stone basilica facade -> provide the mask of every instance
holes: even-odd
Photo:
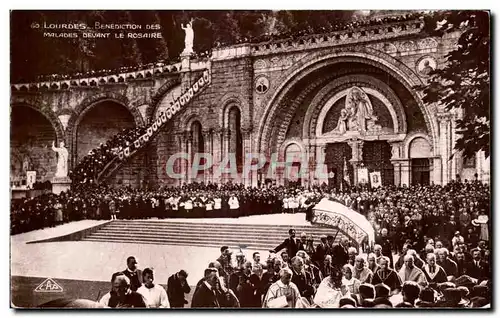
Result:
[[[231,180],[249,185],[270,182],[281,184],[295,182],[306,186],[325,182],[339,186],[347,170],[351,184],[359,182],[357,170],[361,167],[380,172],[383,184],[446,184],[457,177],[472,180],[475,174],[482,181],[489,182],[489,162],[482,153],[467,161],[452,148],[457,138],[455,122],[461,116],[460,112],[448,112],[436,105],[425,105],[422,101],[422,93],[414,88],[426,83],[430,70],[444,66],[446,54],[456,46],[458,34],[449,34],[442,38],[429,37],[422,32],[423,24],[421,19],[309,36],[296,40],[284,40],[268,43],[244,44],[214,49],[209,59],[198,60],[185,56],[180,63],[127,73],[92,78],[12,85],[11,101],[11,182],[17,182],[24,178],[26,170],[37,171],[38,181],[50,180],[55,173],[56,158],[50,147],[52,141],[64,141],[69,149],[70,169],[89,152],[124,129],[151,123],[207,69],[211,75],[211,84],[173,117],[150,144],[109,173],[101,181],[117,186],[128,185],[136,187],[179,184],[195,181],[221,182]],[[270,181],[260,171],[236,178],[205,172],[192,177],[189,162],[177,163],[176,168],[184,176],[180,180],[169,178],[165,172],[167,159],[176,152],[209,152],[217,162],[228,153],[235,153],[239,168],[247,153],[277,154],[281,160],[292,155],[304,155],[314,164],[303,167],[299,161],[292,165],[306,169],[301,177],[289,181],[280,170]],[[328,177],[319,177],[313,173],[317,162],[323,162]]]

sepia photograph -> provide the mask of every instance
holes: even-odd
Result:
[[[491,311],[493,277],[490,160],[490,133],[491,11],[482,10],[355,10],[10,10],[10,307],[17,310],[65,308],[100,309],[128,308],[266,310],[381,309]]]

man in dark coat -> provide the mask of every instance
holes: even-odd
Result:
[[[136,257],[131,256],[127,258],[127,267],[123,272],[123,274],[129,278],[130,282],[130,289],[133,291],[137,291],[137,290],[142,284],[142,271],[137,268],[137,262],[135,258]]]
[[[317,245],[315,254],[313,256],[313,260],[316,264],[317,266],[321,266],[325,257],[327,250],[327,239],[326,235],[322,235],[320,239],[321,243],[320,243]]]
[[[382,255],[389,257],[390,263],[390,268],[394,268],[394,264],[392,252],[392,246],[390,238],[388,236],[388,230],[384,227],[381,231],[381,236],[377,239],[376,243],[380,245],[382,248]]]
[[[482,261],[481,254],[481,253],[479,249],[476,248],[471,251],[472,257],[473,259],[472,264],[470,264],[468,268],[467,275],[468,275],[479,280],[479,282],[486,280],[491,279],[491,276],[489,268],[489,264],[483,260]]]
[[[339,267],[340,268],[344,265],[348,263],[349,258],[348,253],[348,239],[345,237],[343,237],[340,242],[339,244],[334,246],[333,251],[332,260],[334,265]]]
[[[304,270],[304,263],[301,257],[297,256],[294,256],[291,261],[292,266],[291,266],[293,274],[291,281],[296,285],[299,291],[301,296],[311,301],[311,300],[315,293],[315,289],[313,286],[312,278],[311,274]]]
[[[198,289],[194,293],[191,305],[192,308],[219,308],[223,307],[223,303],[224,301],[222,296],[217,289],[217,281],[218,283],[217,270],[214,268],[206,268],[204,274],[204,280]]]
[[[186,271],[182,270],[176,273],[169,277],[167,285],[167,294],[171,308],[183,308],[188,302],[184,299],[184,294],[189,294],[191,290],[187,281],[187,277],[188,275]]]
[[[261,294],[259,289],[260,285],[260,279],[258,275],[252,273],[252,262],[248,261],[244,264],[244,268],[239,277],[239,283],[236,289],[236,294],[238,298],[240,303],[240,307],[245,308],[250,308],[254,307],[257,308],[261,307]]]
[[[296,233],[294,229],[290,229],[288,233],[289,233],[290,237],[286,239],[272,251],[275,253],[277,253],[284,248],[286,248],[288,253],[289,257],[294,257],[299,250],[304,250],[304,247],[300,241],[295,238]]]

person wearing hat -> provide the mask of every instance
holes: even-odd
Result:
[[[481,214],[475,219],[471,221],[472,225],[480,228],[479,240],[488,241],[489,241],[489,235],[488,224],[487,224],[489,220],[488,216],[484,214]]]
[[[452,244],[453,248],[458,245],[462,243],[464,243],[464,237],[460,235],[460,231],[456,231],[453,238],[452,239]]]

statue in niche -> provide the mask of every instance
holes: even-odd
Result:
[[[56,170],[55,177],[67,177],[68,171],[68,158],[69,156],[68,151],[65,147],[64,141],[60,141],[60,146],[59,148],[55,147],[55,142],[52,143],[52,150],[58,154],[57,168]]]
[[[376,123],[378,118],[374,113],[372,104],[366,93],[360,87],[352,87],[348,92],[346,98],[345,106],[341,111],[336,128],[329,133],[342,135],[348,132],[358,132],[362,134],[371,133],[376,133],[381,131],[382,127]]]

